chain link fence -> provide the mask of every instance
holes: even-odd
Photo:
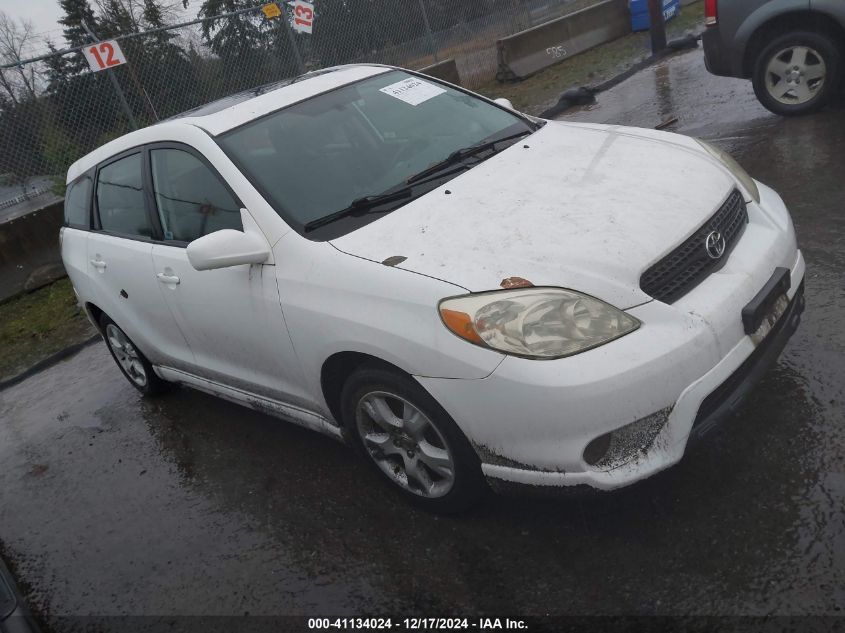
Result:
[[[133,129],[146,126],[224,96],[328,66],[359,62],[376,62],[418,69],[449,58],[456,60],[464,86],[476,87],[494,78],[496,71],[496,40],[564,14],[598,0],[402,0],[391,4],[353,3],[340,0],[317,0],[312,34],[296,33],[292,27],[290,7],[284,6],[282,16],[269,20],[258,6],[222,15],[204,17],[178,25],[115,37],[128,63],[100,72],[91,72],[80,47],[0,68],[0,217],[22,201],[63,191],[65,172],[71,163],[94,148]]]

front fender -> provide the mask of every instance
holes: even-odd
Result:
[[[356,352],[373,356],[390,363],[411,375],[455,379],[477,379],[489,376],[504,358],[502,354],[467,343],[447,330],[441,322],[437,307],[442,298],[466,292],[464,288],[440,280],[343,253],[326,242],[312,242],[292,233],[279,242],[274,249],[277,276],[285,322],[311,392],[322,403],[320,379],[323,363],[338,352]]]

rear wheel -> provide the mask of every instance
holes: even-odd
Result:
[[[806,114],[816,111],[824,106],[835,91],[840,78],[842,54],[836,42],[829,35],[808,31],[797,31],[777,37],[761,50],[756,60],[753,78],[754,90],[761,103],[772,112],[785,116]]]
[[[103,315],[100,320],[100,326],[108,348],[111,354],[121,371],[133,387],[145,395],[157,395],[170,390],[171,384],[163,380],[156,375],[150,363],[120,327],[108,317]]]
[[[433,512],[456,513],[467,509],[482,499],[487,490],[480,466],[480,460],[466,438],[451,418],[429,394],[411,379],[399,373],[378,367],[368,367],[355,372],[343,388],[342,401],[345,427],[367,460],[383,478],[415,504]]]

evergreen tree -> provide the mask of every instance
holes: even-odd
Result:
[[[215,97],[256,86],[296,74],[297,67],[288,36],[279,20],[268,22],[260,11],[256,10],[215,20],[210,18],[202,23],[203,36],[213,53],[219,57],[222,82],[218,85],[221,91]],[[262,4],[261,0],[204,0],[198,13],[199,17],[210,17],[251,7],[258,7]]]
[[[150,98],[154,101],[159,118],[173,115],[202,103],[202,98],[197,93],[197,73],[186,52],[178,43],[178,37],[172,30],[158,30],[144,37],[143,69],[139,74]],[[144,0],[142,16],[146,31],[160,29],[165,26],[165,11],[160,1],[154,0]]]
[[[102,6],[101,14],[98,21],[100,29],[97,33],[100,39],[111,39],[123,35],[134,33],[138,33],[141,29],[135,17],[129,9],[119,0],[106,0]]]
[[[63,32],[64,39],[70,47],[84,46],[92,41],[82,24],[84,21],[88,27],[96,32],[98,25],[95,15],[88,0],[59,0],[59,4],[65,15],[57,21],[64,27]],[[81,54],[64,60],[64,70],[71,74],[77,74],[87,69],[87,65]]]
[[[48,93],[55,93],[68,84],[72,75],[71,64],[67,55],[55,55],[58,51],[52,41],[48,40],[47,45],[51,55],[45,59],[47,89]]]
[[[214,54],[225,60],[248,59],[251,53],[261,48],[266,39],[261,29],[258,16],[251,12],[216,20],[211,19],[203,22],[202,27],[203,36]],[[229,13],[253,6],[261,6],[253,0],[204,0],[198,12],[199,18],[211,18],[223,13]]]
[[[87,0],[59,0],[59,4],[64,14],[64,16],[57,21],[64,27],[63,32],[64,38],[70,47],[81,46],[90,42],[91,40],[82,25],[83,20],[91,29],[97,30],[98,24],[93,9]]]

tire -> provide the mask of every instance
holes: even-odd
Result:
[[[754,65],[753,84],[755,93],[760,102],[773,113],[784,116],[804,115],[818,110],[825,106],[838,87],[842,69],[842,52],[836,41],[827,34],[810,31],[796,31],[777,36],[759,52]]]
[[[344,427],[357,449],[382,478],[414,504],[428,511],[443,514],[464,512],[482,500],[490,492],[481,471],[480,460],[469,442],[449,415],[420,385],[401,373],[376,366],[363,366],[348,379],[342,391],[341,402]]]
[[[172,389],[172,384],[158,377],[155,373],[151,364],[137,347],[114,321],[104,314],[100,319],[100,328],[108,349],[119,368],[130,384],[145,396],[154,396],[162,394]]]

